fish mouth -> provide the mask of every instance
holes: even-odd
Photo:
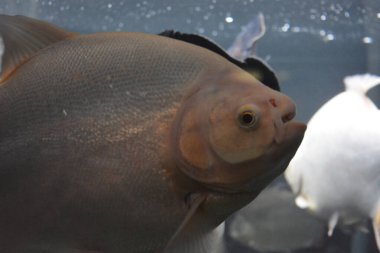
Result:
[[[266,153],[264,158],[266,165],[269,169],[264,172],[252,181],[239,190],[241,193],[248,192],[253,193],[251,192],[261,191],[268,184],[272,181],[278,176],[285,171],[298,149],[302,141],[307,127],[306,124],[298,121],[290,121],[283,125],[283,130],[281,140],[274,138],[271,146]]]
[[[273,164],[274,170],[273,168],[271,174],[275,173],[279,174],[284,172],[300,146],[302,141],[307,127],[306,124],[298,121],[290,121],[283,126],[283,129],[281,134],[281,138],[274,137],[272,144],[267,153],[266,156],[271,158],[275,161],[277,161],[277,164]]]
[[[294,124],[299,125],[304,125],[303,123],[293,120],[292,119],[296,116],[295,109],[289,109],[290,112],[281,117],[277,117],[277,121],[276,119],[273,124],[275,129],[276,133],[274,137],[275,142],[279,144],[283,141],[284,138],[286,138],[288,128],[294,128]],[[298,129],[301,131],[302,133],[302,129]],[[298,127],[302,128],[301,126]]]
[[[276,132],[277,132],[273,140],[273,145],[275,149],[280,147],[283,146],[298,147],[301,143],[303,139],[305,131],[306,131],[306,124],[303,123],[298,121],[291,121],[281,126],[278,126],[278,124],[275,124]]]

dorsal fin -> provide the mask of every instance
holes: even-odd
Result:
[[[159,34],[159,35],[179,40],[186,42],[205,48],[214,52],[220,55],[239,67],[247,71],[257,79],[269,87],[276,90],[280,90],[279,84],[277,79],[274,73],[269,66],[268,66],[261,60],[257,58],[248,58],[243,62],[240,61],[232,57],[225,51],[219,46],[215,43],[208,39],[199,35],[193,34],[188,34],[177,32],[172,30],[168,30]]]
[[[0,15],[0,47],[1,65],[0,84],[6,80],[17,68],[33,56],[38,51],[50,45],[74,35],[73,33],[69,33],[46,22],[22,16],[16,16]]]

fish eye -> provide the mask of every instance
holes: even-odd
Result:
[[[252,105],[244,105],[239,109],[237,119],[240,127],[245,128],[252,128],[256,126],[259,121],[259,114],[257,109]]]

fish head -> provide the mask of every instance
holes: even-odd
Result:
[[[266,86],[244,71],[235,69],[224,71],[197,81],[199,85],[184,99],[177,118],[174,137],[174,146],[178,168],[187,176],[214,191],[231,193],[246,192],[259,193],[264,187],[284,170],[295,153],[302,140],[306,128],[305,124],[293,121],[296,111],[295,103],[287,96]]]

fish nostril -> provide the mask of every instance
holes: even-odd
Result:
[[[272,98],[273,99],[269,99],[270,104],[275,108],[277,107],[277,103],[276,100]]]
[[[289,122],[290,121],[294,118],[296,114],[295,111],[291,111],[293,112],[290,112],[286,114],[282,117],[282,122],[285,123]]]
[[[284,124],[290,121],[295,118],[296,112],[296,108],[294,103],[289,97],[285,96],[281,96],[276,99],[275,98],[271,98],[268,100],[271,105],[277,110],[281,113],[281,120]]]
[[[281,106],[279,106],[281,113],[281,119],[284,124],[290,121],[295,118],[296,114],[296,107],[294,102],[287,96],[283,96],[281,100]]]

